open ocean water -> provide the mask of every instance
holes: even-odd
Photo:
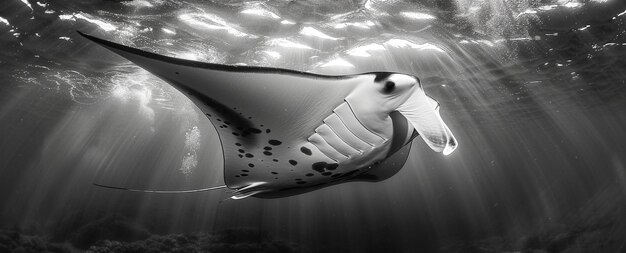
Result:
[[[484,252],[626,252],[626,1],[617,0],[562,0],[288,1],[86,0],[82,1],[4,0],[0,4],[0,252]],[[96,188],[92,182],[147,188],[186,189],[223,185],[220,143],[213,126],[186,97],[161,80],[124,59],[81,37],[77,31],[156,53],[205,62],[275,67],[332,75],[394,70],[419,76],[427,93],[441,103],[441,114],[459,142],[459,148],[448,157],[432,152],[419,137],[414,142],[407,165],[395,176],[379,183],[347,183],[288,198],[229,200],[227,190],[183,195],[160,195]]]

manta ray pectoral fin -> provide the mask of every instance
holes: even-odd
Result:
[[[208,191],[222,189],[226,188],[227,187],[225,185],[205,188],[198,189],[184,190],[155,190],[137,189],[121,187],[111,186],[104,185],[96,183],[93,183],[93,185],[104,188],[112,189],[129,191],[138,192],[152,193],[167,194],[172,194],[191,193],[195,193]]]
[[[426,95],[421,87],[417,87],[411,95],[397,110],[406,117],[409,122],[413,125],[415,129],[431,149],[437,152],[443,152],[444,155],[448,155],[454,151],[458,145],[458,143],[450,130],[443,121],[439,113],[439,103]]]

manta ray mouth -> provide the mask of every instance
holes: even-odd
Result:
[[[437,152],[443,152],[444,155],[449,155],[458,147],[458,143],[452,133],[439,114],[439,103],[425,94],[421,88],[416,88],[415,90],[406,101],[397,108],[397,111],[404,115],[431,149]]]

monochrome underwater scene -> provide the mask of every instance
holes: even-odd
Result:
[[[0,6],[0,252],[612,252],[626,252],[626,2],[621,0],[345,0],[261,1],[147,0],[3,0]],[[179,191],[224,186],[225,176],[222,145],[215,126],[187,96],[151,73],[86,38],[78,32],[159,55],[206,63],[277,68],[323,75],[338,76],[375,72],[398,72],[418,77],[425,93],[439,103],[439,114],[458,142],[457,150],[447,155],[433,151],[421,137],[413,139],[407,162],[393,177],[377,182],[346,182],[300,194],[268,199],[251,197],[232,199],[233,191],[226,188],[193,193],[167,194],[110,189],[96,185],[149,190]],[[258,97],[258,101],[286,101],[293,107],[303,106],[286,91],[278,89],[272,98]],[[241,90],[236,99],[264,94]],[[331,99],[312,95],[316,104],[325,105]],[[271,124],[289,125],[289,118]]]

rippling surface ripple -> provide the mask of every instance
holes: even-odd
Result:
[[[0,6],[0,252],[165,252],[626,252],[626,18],[626,2],[618,0],[424,0],[281,1],[89,0],[82,1],[4,0]],[[278,67],[325,74],[346,74],[376,71],[397,71],[419,76],[427,92],[440,102],[442,116],[461,144],[454,154],[445,157],[431,152],[421,140],[415,140],[410,159],[398,175],[379,183],[348,183],[285,199],[228,201],[228,191],[181,195],[156,195],[106,190],[91,185],[95,182],[154,189],[191,189],[223,184],[220,145],[213,127],[186,98],[158,78],[79,36],[77,30],[144,50],[175,57],[215,63]]]

